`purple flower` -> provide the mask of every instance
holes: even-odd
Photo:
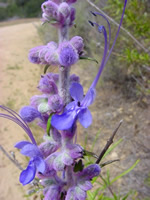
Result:
[[[30,157],[30,160],[28,165],[26,169],[21,172],[20,177],[20,182],[24,185],[28,184],[29,183],[34,179],[36,172],[37,171],[43,173],[44,173],[46,165],[45,164],[45,160],[44,162],[43,157],[39,149],[36,145],[26,141],[21,141],[15,145],[16,148],[21,149],[21,153],[26,156]]]
[[[28,57],[30,62],[34,63],[35,64],[41,64],[41,60],[39,56],[39,54],[40,50],[44,48],[46,46],[42,45],[44,46],[39,46],[31,49],[29,52],[29,56]]]
[[[71,87],[70,90],[70,94],[74,101],[70,103],[66,106],[66,110],[63,114],[59,115],[53,115],[52,118],[51,122],[54,127],[59,130],[66,130],[71,128],[77,119],[79,119],[80,123],[86,128],[92,123],[92,117],[90,112],[88,108],[88,106],[92,104],[94,100],[95,96],[95,92],[94,89],[91,88],[86,97],[84,97],[83,88],[79,83],[74,82]]]
[[[64,187],[66,183],[56,175],[46,178],[42,179],[41,182],[41,183],[44,187],[45,188],[43,193],[44,193],[45,198],[43,199],[46,200],[59,200],[61,199],[61,195],[63,190],[63,186]]]
[[[78,36],[73,37],[70,41],[70,42],[74,47],[77,51],[79,55],[82,51],[84,46],[84,45],[82,37]]]
[[[56,170],[57,171],[63,171],[65,167],[65,166],[69,166],[73,164],[75,160],[82,157],[83,155],[83,149],[80,145],[76,144],[73,144],[73,136],[75,135],[76,131],[76,126],[75,126],[71,129],[73,130],[66,131],[62,131],[61,136],[61,147],[60,152],[56,152],[47,157],[45,161],[46,161],[47,165],[52,169]]]
[[[56,50],[57,50],[57,44],[54,42],[50,42],[46,45],[40,46],[32,48],[29,52],[29,56],[28,57],[30,62],[34,63],[35,64],[43,64],[56,65],[60,64],[58,62],[58,54]]]
[[[101,170],[100,169],[99,165],[95,164],[91,164],[93,165],[90,165],[86,168],[82,170],[83,171],[77,173],[73,173],[73,183],[70,182],[70,186],[67,192],[67,194],[65,200],[85,200],[86,198],[86,192],[92,188],[92,186],[91,182],[90,182],[92,178],[97,176],[99,175]]]
[[[58,149],[61,145],[61,136],[59,132],[54,128],[50,131],[50,136],[46,135],[44,137],[45,142],[41,143],[39,146],[40,152],[41,150],[43,157],[44,155],[44,158],[48,157],[48,156],[58,150]]]
[[[69,43],[71,42],[65,42],[61,44],[58,51],[59,51],[59,61],[60,65],[65,67],[69,67],[77,62],[79,58],[79,56],[76,49]]]
[[[63,171],[65,167],[65,166],[69,166],[73,164],[75,159],[81,158],[83,155],[83,149],[80,145],[76,144],[69,144],[64,148],[62,148],[60,152],[56,152],[47,157],[45,161],[46,161],[47,165],[49,165],[51,169],[52,168],[57,171]]]
[[[41,79],[39,83],[38,88],[41,92],[48,94],[57,94],[58,92],[57,86],[53,77],[53,74],[51,73],[46,74],[45,76],[41,76]]]
[[[60,113],[62,110],[64,106],[62,98],[57,94],[53,95],[48,98],[48,105],[50,106],[50,110],[55,113]]]
[[[43,13],[45,13],[48,17],[55,18],[57,17],[58,6],[55,2],[49,1],[45,1],[47,2],[44,2],[41,6]]]
[[[88,106],[92,104],[95,98],[95,88],[103,70],[110,56],[117,39],[119,33],[123,18],[127,1],[127,0],[125,2],[123,11],[121,19],[117,33],[114,42],[108,54],[109,42],[107,44],[107,34],[106,30],[104,26],[100,26],[96,23],[90,22],[92,26],[96,25],[98,27],[98,31],[103,34],[105,41],[104,51],[102,61],[97,74],[94,80],[84,98],[83,95],[83,90],[82,86],[78,83],[73,83],[70,89],[70,94],[74,101],[70,103],[66,106],[66,109],[63,114],[59,115],[53,115],[52,118],[51,122],[54,127],[59,130],[66,130],[71,128],[78,118],[80,122],[85,128],[86,128],[91,125],[92,121],[92,117],[90,111],[88,110]],[[94,12],[95,16],[97,13],[95,14]]]
[[[37,110],[31,106],[24,106],[20,111],[20,115],[24,121],[29,123],[36,119],[37,118],[43,119],[42,118],[41,113]]]

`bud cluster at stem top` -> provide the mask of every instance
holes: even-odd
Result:
[[[72,26],[75,19],[75,9],[70,5],[76,2],[76,0],[67,0],[64,2],[57,0],[49,0],[45,2],[41,6],[43,14],[42,15],[42,21],[45,22],[43,23],[48,22],[52,24],[57,27],[61,27],[65,25],[70,26]]]

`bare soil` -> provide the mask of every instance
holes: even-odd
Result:
[[[148,178],[150,171],[150,136],[149,132],[150,128],[150,115],[148,103],[148,99],[144,99],[142,102],[125,99],[120,90],[115,89],[112,83],[108,82],[107,83],[103,82],[97,86],[97,99],[91,107],[93,118],[93,125],[87,129],[83,129],[80,125],[79,130],[78,141],[84,144],[85,138],[87,136],[87,147],[89,148],[98,131],[100,131],[100,135],[96,143],[94,150],[97,154],[101,151],[113,131],[122,118],[124,121],[116,136],[115,141],[116,141],[123,137],[123,141],[107,159],[119,159],[121,161],[108,166],[102,171],[102,175],[105,175],[107,169],[110,169],[111,178],[132,166],[137,159],[140,159],[140,162],[134,170],[112,186],[113,191],[119,191],[123,194],[132,189],[137,191],[137,195],[139,195],[139,199],[144,200],[144,198],[150,199],[150,188],[146,183],[146,179]],[[4,25],[0,25],[0,103],[11,108],[18,112],[21,107],[29,104],[29,99],[38,92],[36,88],[42,72],[40,66],[31,64],[28,60],[28,52],[31,48],[42,44],[34,24],[39,24],[39,21],[21,21],[12,24],[8,23]],[[0,200],[18,200],[25,199],[24,195],[27,187],[22,187],[18,180],[20,171],[14,166],[2,152],[0,152]],[[15,143],[26,138],[25,133],[16,124],[4,119],[0,119],[0,130],[1,140],[0,144],[9,152],[15,152],[17,159],[25,166],[24,160],[17,150],[13,147]],[[73,67],[72,72],[81,75],[81,83],[85,86],[85,90],[87,90],[95,75],[97,69],[94,64],[83,62],[78,65]],[[42,137],[42,131],[40,131],[32,125],[35,134],[40,138]]]

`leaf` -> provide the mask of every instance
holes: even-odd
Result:
[[[84,149],[83,152],[83,156],[87,156],[96,158],[97,160],[98,157],[95,153],[88,151]]]
[[[50,66],[51,65],[46,65],[44,69],[44,73],[45,75],[47,71]]]
[[[88,191],[87,194],[89,198],[89,200],[95,200],[96,196],[98,195],[99,189],[98,187],[94,192]]]
[[[98,61],[96,59],[88,57],[82,56],[81,55],[79,59],[86,60],[88,60],[96,62],[98,65]]]
[[[114,179],[110,181],[110,184],[114,183],[116,181],[127,174],[135,168],[136,166],[140,161],[141,160],[137,160],[130,168],[126,170],[122,173],[114,178]]]
[[[51,123],[51,119],[53,114],[50,114],[50,115],[47,122],[47,134],[50,136]]]

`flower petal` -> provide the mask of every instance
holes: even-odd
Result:
[[[57,171],[63,171],[65,166],[65,165],[62,161],[62,154],[61,154],[59,155],[58,155],[55,159],[53,163],[53,168]]]
[[[82,179],[89,180],[93,178],[94,177],[99,175],[101,171],[100,166],[97,164],[92,164],[90,165],[82,171],[82,175],[80,175],[80,178],[82,176]]]
[[[93,103],[95,99],[96,95],[96,90],[94,88],[90,88],[87,93],[83,100],[82,99],[81,106],[86,107],[87,107]]]
[[[93,186],[92,185],[90,181],[79,181],[78,185],[82,190],[86,191],[92,189]]]
[[[30,162],[27,168],[21,172],[20,177],[20,179],[19,179],[22,184],[25,185],[29,183],[34,179],[36,171],[36,167],[35,167],[34,163]]]
[[[92,121],[92,116],[90,111],[88,111],[90,110],[86,108],[84,109],[83,109],[79,112],[78,117],[79,120],[83,127],[87,128],[87,127],[91,125]]]
[[[60,187],[58,186],[53,185],[51,186],[50,186],[45,195],[45,196],[44,200],[59,200],[62,198],[60,197],[61,195]]]
[[[51,121],[52,127],[53,125],[56,129],[61,130],[67,130],[71,128],[76,119],[77,114],[75,110],[71,111],[67,111],[65,112],[61,115],[53,115]]]
[[[32,145],[30,142],[26,141],[22,141],[17,143],[16,143],[14,147],[19,148],[17,149],[21,149],[26,145],[31,144]]]
[[[28,144],[24,146],[21,150],[21,152],[22,154],[31,158],[38,156],[40,156],[40,152],[37,146],[33,144]]]
[[[86,192],[79,187],[75,187],[75,195],[77,199],[81,200],[85,200],[86,198]]]
[[[41,157],[36,157],[35,159],[34,157],[34,162],[38,172],[44,173],[46,166],[45,162],[44,161]]]
[[[73,163],[73,159],[71,157],[68,153],[64,152],[62,155],[62,161],[65,165],[69,166]]]
[[[70,94],[73,99],[78,102],[82,101],[83,97],[83,93],[84,95],[83,90],[83,89],[82,85],[76,82],[73,82],[70,88]]]

